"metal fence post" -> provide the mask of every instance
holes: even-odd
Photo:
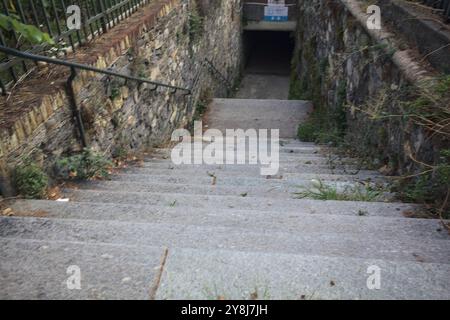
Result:
[[[102,15],[100,20],[101,22],[102,32],[105,33],[107,32],[107,25],[106,21],[107,19],[107,15],[105,7],[103,0],[97,0],[97,2],[101,12],[101,16]],[[106,16],[106,20],[105,18]]]

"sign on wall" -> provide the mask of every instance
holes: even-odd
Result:
[[[285,0],[268,0],[268,4],[264,9],[264,20],[267,21],[288,21],[288,8],[285,4]]]

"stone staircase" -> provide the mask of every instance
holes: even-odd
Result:
[[[296,198],[295,193],[311,184],[311,179],[319,179],[339,190],[369,180],[374,183],[387,183],[388,179],[373,171],[359,170],[356,159],[342,159],[330,166],[330,149],[295,140],[296,126],[307,117],[310,104],[299,101],[216,99],[206,117],[208,128],[281,128],[280,171],[277,176],[262,176],[257,165],[174,165],[170,159],[170,149],[158,149],[141,165],[122,170],[107,181],[87,182],[63,191],[70,202],[26,200],[17,201],[11,206],[16,216],[0,218],[0,299],[251,299],[450,299],[450,236],[438,220],[406,218],[417,209],[417,205],[389,202],[322,201]],[[69,290],[66,284],[69,266],[77,266],[81,272],[81,290]],[[380,271],[380,288],[371,290],[366,284],[374,267]]]

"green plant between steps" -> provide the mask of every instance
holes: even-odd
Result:
[[[46,173],[35,163],[28,159],[25,159],[22,165],[17,166],[15,170],[15,185],[19,193],[26,198],[33,199],[40,199],[45,197],[48,185],[48,177]]]
[[[424,203],[431,207],[430,211],[434,214],[440,215],[442,218],[446,219],[450,218],[450,210],[449,206],[450,192],[450,149],[445,149],[441,151],[441,155],[439,163],[434,166],[430,166],[417,177],[413,177],[409,179],[403,180],[395,187],[399,193],[400,200],[409,201]],[[436,199],[436,194],[446,195],[447,193],[446,199]]]
[[[109,178],[110,170],[113,165],[112,162],[107,159],[102,155],[90,149],[85,149],[82,153],[60,159],[56,163],[56,168],[58,176],[67,180],[78,180],[101,179]]]
[[[325,200],[369,202],[382,201],[383,190],[376,188],[369,184],[365,184],[360,186],[348,187],[343,190],[344,191],[340,191],[334,186],[327,185],[321,180],[317,180],[313,179],[312,182],[312,187],[299,187],[303,189],[303,190],[299,192],[295,193],[299,199],[310,198],[317,200]]]

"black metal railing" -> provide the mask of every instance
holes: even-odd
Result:
[[[73,82],[77,75],[77,70],[81,70],[94,72],[106,75],[118,77],[139,83],[146,83],[154,86],[148,90],[154,91],[160,87],[166,88],[173,93],[180,91],[185,95],[191,95],[192,91],[192,88],[185,88],[149,80],[132,76],[126,75],[110,70],[101,69],[87,65],[48,57],[21,51],[0,45],[0,52],[10,56],[16,57],[20,61],[27,60],[35,62],[44,62],[65,67],[70,68],[71,72],[66,84],[66,90],[79,133],[81,143],[83,147],[87,147],[87,141],[86,141],[84,128],[80,111],[78,107],[75,93],[73,87]]]
[[[207,69],[210,73],[224,84],[229,92],[230,92],[235,89],[234,88],[233,86],[226,76],[222,75],[224,74],[218,70],[213,63],[209,59],[205,58],[203,65],[203,66],[207,68]]]
[[[445,22],[450,22],[450,0],[421,0],[420,2],[425,5],[433,8],[437,11],[441,13],[444,17]]]
[[[37,27],[41,31],[49,34],[61,52],[66,53],[70,51],[76,51],[77,47],[106,32],[120,21],[128,17],[144,5],[150,3],[152,0],[0,0],[0,14],[10,16],[23,23]],[[28,61],[20,61],[3,56],[0,61],[0,86],[3,92],[7,84],[16,82],[34,66]],[[41,54],[47,49],[44,45],[38,45],[32,46],[28,43],[23,42],[21,38],[14,32],[5,32],[0,29],[0,45],[32,53]],[[81,11],[81,27],[77,29],[71,29],[67,22],[69,17],[67,10],[70,5],[77,5]]]

